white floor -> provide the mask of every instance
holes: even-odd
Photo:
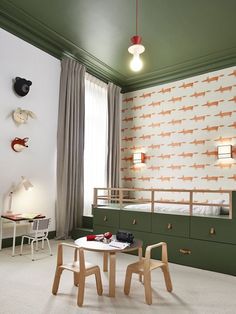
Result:
[[[114,314],[119,313],[142,314],[146,312],[163,314],[168,313],[183,314],[188,313],[211,314],[236,314],[236,277],[221,274],[177,265],[170,263],[170,269],[173,286],[173,293],[168,293],[165,289],[161,271],[157,270],[153,272],[152,280],[153,292],[153,303],[150,307],[144,303],[144,290],[137,277],[133,277],[130,296],[125,296],[123,292],[124,277],[127,264],[131,263],[137,257],[126,254],[117,254],[117,286],[115,299],[108,297],[108,282],[107,273],[102,273],[104,296],[97,296],[95,286],[95,279],[91,276],[87,278],[84,303],[83,309],[76,306],[77,287],[73,286],[72,274],[65,271],[62,277],[57,297],[51,294],[51,289],[56,263],[56,254],[57,242],[50,240],[54,256],[49,256],[41,250],[37,255],[37,260],[32,262],[29,254],[11,257],[11,249],[3,249],[0,253],[0,314],[63,314],[84,313],[88,314],[99,313]],[[102,257],[99,253],[86,252],[86,259],[92,263],[96,263],[102,267]],[[31,253],[26,245],[26,253]],[[19,246],[15,252],[19,253]],[[69,250],[65,256],[69,257]]]

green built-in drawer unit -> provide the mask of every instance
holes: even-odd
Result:
[[[153,213],[152,216],[152,233],[157,233],[175,236],[185,237],[189,237],[190,223],[190,216],[185,216],[175,215],[165,214]]]
[[[122,210],[120,212],[120,227],[121,229],[142,231],[147,232],[151,232],[151,213],[143,212],[139,212]]]
[[[196,239],[200,239],[204,240],[211,241],[236,244],[236,220],[218,218],[196,217],[192,217],[191,220],[191,228],[190,237]]]
[[[102,226],[109,227],[119,228],[119,210],[113,209],[94,208],[93,211],[94,220],[93,224],[96,225]]]
[[[115,234],[120,229],[131,231],[135,237],[143,240],[143,253],[145,250],[146,246],[163,241],[167,243],[169,261],[173,263],[229,274],[236,276],[236,268],[235,264],[236,256],[236,230],[235,207],[233,210],[233,219],[200,217],[166,214],[155,213],[135,211],[128,211],[120,209],[104,208],[93,208],[94,222],[94,234],[100,234],[109,231]],[[161,249],[154,249],[152,257],[156,259],[161,259]]]

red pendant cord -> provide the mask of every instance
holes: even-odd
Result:
[[[136,0],[136,35],[131,38],[132,45],[133,44],[141,44],[142,39],[141,36],[138,35],[138,0]]]
[[[137,45],[137,44],[141,44],[142,39],[141,36],[138,35],[138,0],[136,0],[136,35],[131,38],[131,40],[132,44]]]

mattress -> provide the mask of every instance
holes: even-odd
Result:
[[[190,206],[188,205],[183,204],[155,203],[154,206],[154,212],[159,213],[165,213],[182,215],[186,215],[190,213]],[[220,204],[218,205],[214,206],[202,205],[194,205],[193,208],[193,215],[201,215],[212,216],[216,216],[220,215],[221,209],[221,204],[224,202],[219,203],[219,201],[212,201],[212,204]],[[150,203],[148,204],[136,204],[128,205],[124,206],[124,209],[128,210],[143,211],[151,212],[151,205]]]

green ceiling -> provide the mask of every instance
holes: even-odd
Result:
[[[132,72],[129,68],[130,55],[127,50],[130,42],[130,38],[135,32],[135,0],[0,0],[0,26],[59,58],[65,55],[71,55],[86,65],[89,72],[106,81],[110,80],[123,87],[123,91],[133,90],[174,80],[234,65],[236,64],[236,0],[139,0],[139,33],[143,38],[143,43],[146,49],[142,57],[145,66],[138,74]]]

